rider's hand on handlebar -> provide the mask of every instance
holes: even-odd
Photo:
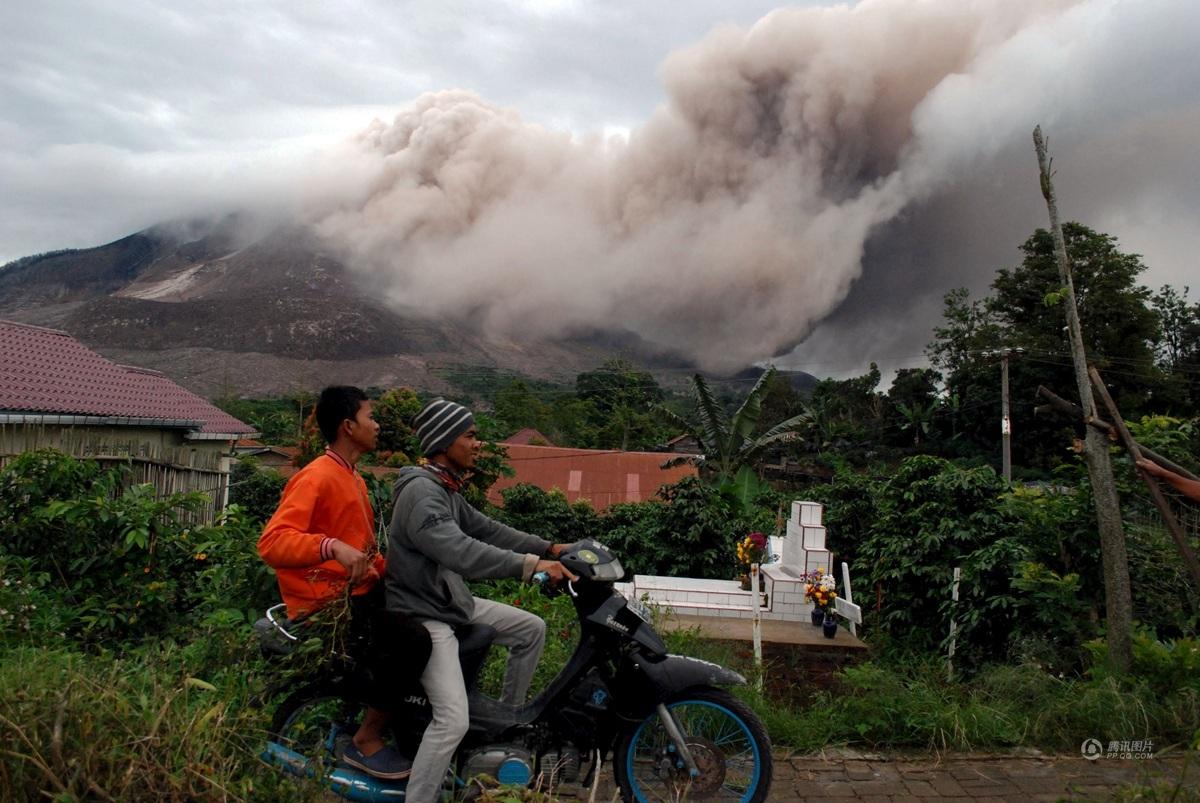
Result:
[[[550,585],[557,585],[563,581],[573,581],[578,580],[578,577],[570,572],[559,561],[545,560],[539,560],[535,566],[534,573],[543,572],[549,575],[549,579]]]
[[[548,551],[549,557],[557,559],[563,551],[574,545],[565,543],[561,544],[556,543],[551,545]]]
[[[334,558],[347,569],[350,586],[356,585],[374,571],[371,559],[363,552],[342,541],[332,541],[331,551]]]

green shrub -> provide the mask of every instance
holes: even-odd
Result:
[[[695,478],[686,478],[675,484],[662,488],[659,493],[663,501],[617,504],[609,508],[602,522],[604,542],[615,550],[628,573],[727,579],[737,574],[736,541],[752,529],[752,522],[744,517],[732,501],[714,488]]]
[[[589,503],[582,501],[571,504],[561,491],[555,490],[548,492],[528,483],[522,483],[502,491],[503,507],[491,511],[503,522],[520,530],[537,535],[557,543],[568,543],[590,537],[600,537],[601,521]]]
[[[261,468],[256,460],[250,457],[244,457],[235,462],[231,470],[229,498],[230,503],[240,506],[247,517],[264,524],[273,514],[278,505],[286,480],[277,470]]]
[[[262,525],[236,505],[231,505],[221,515],[215,526],[195,529],[193,535],[198,553],[205,556],[204,567],[199,574],[189,602],[199,616],[220,622],[251,624],[264,614],[265,609],[279,602],[278,585],[274,573],[257,554],[257,542]]]
[[[19,456],[0,473],[0,555],[5,556],[6,573],[45,598],[57,631],[96,647],[138,642],[190,627],[195,610],[228,618],[233,609],[239,621],[250,620],[277,596],[272,576],[255,554],[258,525],[233,506],[215,526],[190,525],[183,518],[207,501],[201,494],[157,495],[152,485],[123,486],[125,474],[121,468],[102,470],[94,462],[78,460],[48,449]]]

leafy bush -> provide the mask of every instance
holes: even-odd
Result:
[[[30,560],[0,554],[0,642],[22,642],[43,643],[60,638],[71,615],[55,595],[46,591],[51,582],[49,573],[35,570]]]
[[[557,543],[567,543],[590,537],[601,538],[601,521],[589,503],[583,500],[572,505],[561,491],[545,491],[531,484],[522,483],[502,491],[503,507],[491,510],[498,519],[517,529],[537,535]]]
[[[624,567],[631,573],[729,579],[736,571],[736,541],[753,529],[750,521],[741,515],[735,503],[712,487],[695,478],[686,478],[659,491],[663,501],[617,504],[609,508],[603,521],[604,542],[616,550]]]
[[[263,469],[254,458],[244,457],[235,462],[231,470],[229,502],[241,506],[245,515],[254,520],[265,523],[273,514],[279,502],[286,480],[279,472],[272,469]]]
[[[274,572],[259,557],[256,544],[261,530],[261,523],[236,505],[229,505],[213,527],[195,529],[196,549],[205,556],[205,566],[198,577],[189,602],[204,617],[211,621],[251,624],[263,615],[264,610],[279,601],[279,592]]]
[[[80,461],[49,449],[20,456],[0,473],[0,550],[5,557],[6,574],[15,573],[24,585],[46,598],[63,633],[97,647],[152,638],[188,625],[191,612],[198,607],[209,613],[236,608],[242,622],[274,595],[272,577],[254,552],[258,526],[234,506],[215,526],[189,525],[183,518],[208,500],[198,494],[176,494],[160,497],[151,485],[122,486],[125,474],[121,468],[103,470],[92,461]]]
[[[1019,565],[1030,558],[1016,520],[1000,501],[1006,485],[990,468],[961,469],[947,461],[926,455],[906,459],[887,479],[864,481],[862,494],[851,496],[842,485],[831,506],[830,522],[839,526],[848,514],[835,503],[850,499],[849,512],[863,528],[853,563],[861,585],[874,589],[882,607],[873,627],[893,636],[902,636],[909,649],[935,651],[947,634],[952,609],[959,624],[958,649],[966,660],[1000,655],[1007,646],[1021,601],[1010,585]],[[960,603],[955,611],[951,603],[952,569],[961,566]]]

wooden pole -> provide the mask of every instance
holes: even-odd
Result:
[[[1047,401],[1046,409],[1058,411],[1084,421],[1088,425],[1110,438],[1117,439],[1117,434],[1113,426],[1106,420],[1096,417],[1086,419],[1080,407],[1054,393],[1044,386],[1038,386],[1037,395]],[[1171,471],[1189,479],[1200,481],[1200,477],[1149,448],[1136,442],[1142,456]],[[1034,412],[1043,412],[1043,407],[1039,406]]]
[[[843,561],[841,564],[843,584],[843,597],[847,603],[853,603],[852,589],[851,588],[848,563]],[[854,621],[850,620],[848,624],[851,635],[857,637],[856,625]]]
[[[946,663],[948,680],[953,680],[953,661],[956,650],[957,630],[957,622],[956,617],[959,598],[959,587],[961,579],[961,567],[955,567],[953,571],[952,600],[951,616],[950,620],[948,654]]]
[[[1009,399],[1009,349],[1004,349],[1001,354],[1002,398],[1002,471],[1005,481],[1011,483],[1011,423]]]
[[[1134,471],[1142,477],[1186,566],[1191,574],[1194,585],[1200,589],[1200,562],[1197,558],[1162,492],[1156,479],[1136,468],[1136,461],[1142,458],[1142,452],[1126,426],[1097,369],[1093,366],[1088,368],[1090,378],[1107,409],[1126,449],[1135,463]]]
[[[1108,450],[1108,440],[1090,426],[1086,433],[1084,454],[1094,497],[1101,549],[1105,591],[1107,639],[1112,667],[1125,674],[1132,667],[1132,602],[1127,554],[1118,498]],[[1065,307],[1074,371],[1085,419],[1095,418],[1097,410],[1087,371],[1087,362],[1076,301],[1071,267],[1058,214],[1050,161],[1045,140],[1039,125],[1032,133],[1038,160],[1041,190],[1047,206],[1056,260],[1065,294]]]
[[[752,638],[756,676],[756,688],[761,691],[763,682],[762,659],[761,595],[759,589],[760,565],[756,563],[750,566],[752,621]]]

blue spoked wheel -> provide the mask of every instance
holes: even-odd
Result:
[[[657,714],[653,714],[621,737],[614,759],[614,773],[625,800],[638,802],[692,800],[758,802],[766,799],[772,780],[771,744],[762,723],[744,703],[723,690],[706,688],[693,690],[668,704],[700,774],[692,779],[681,761]]]

